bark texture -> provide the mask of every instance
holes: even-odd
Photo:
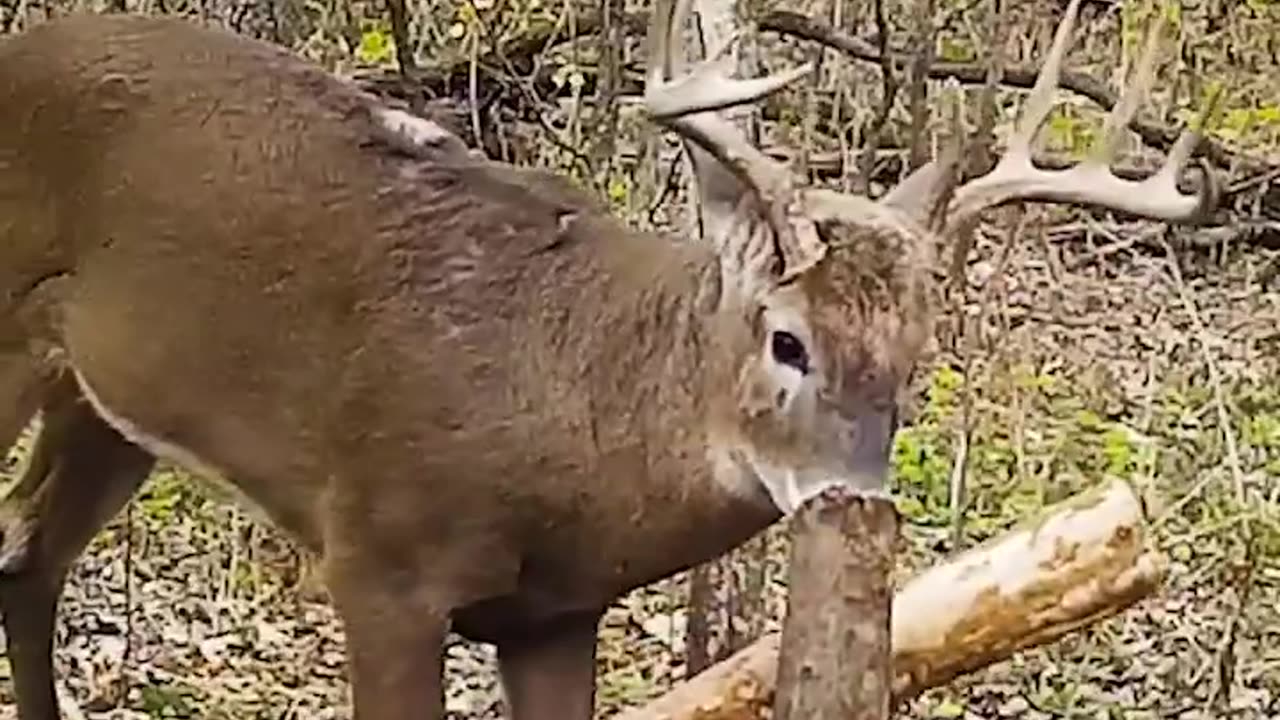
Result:
[[[898,526],[896,508],[889,499],[857,497],[847,492],[828,491],[806,502],[795,515],[788,585],[788,612],[782,631],[774,715],[775,720],[882,720],[889,715],[891,678],[890,655],[893,555]]]
[[[1157,588],[1166,565],[1162,556],[1145,548],[1145,518],[1141,502],[1128,483],[1117,479],[1046,510],[1040,517],[913,578],[894,596],[891,638],[894,703],[905,700],[967,672],[1001,661],[1020,649],[1042,645],[1127,608]],[[770,716],[779,664],[779,635],[770,634],[651,703],[616,715],[616,720],[760,720]],[[853,676],[845,682],[861,682]]]

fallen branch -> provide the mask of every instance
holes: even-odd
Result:
[[[962,675],[1005,659],[1018,650],[1043,645],[1120,611],[1154,591],[1165,569],[1163,557],[1145,549],[1142,503],[1127,482],[1116,480],[1046,510],[1042,516],[915,577],[896,595],[892,611],[893,701],[901,702]],[[645,706],[622,712],[614,720],[753,720],[767,717],[772,704],[778,665],[778,634],[768,635]]]

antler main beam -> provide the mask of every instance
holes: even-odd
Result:
[[[781,248],[793,248],[803,245],[796,237],[795,220],[802,220],[794,211],[795,187],[789,168],[764,154],[717,111],[757,101],[802,78],[812,71],[814,64],[808,63],[777,74],[751,79],[735,79],[730,74],[735,70],[732,49],[739,36],[732,34],[678,78],[670,78],[681,44],[679,35],[689,8],[689,0],[655,0],[649,31],[649,53],[643,105],[652,118],[702,148],[732,172],[758,198]]]
[[[1158,172],[1141,182],[1117,177],[1110,169],[1118,141],[1145,98],[1154,72],[1154,62],[1164,21],[1158,18],[1149,32],[1134,77],[1106,119],[1102,137],[1087,160],[1066,170],[1051,171],[1034,167],[1031,148],[1036,135],[1051,112],[1063,62],[1081,0],[1072,0],[1057,30],[1051,50],[1033,88],[1004,155],[992,171],[959,187],[952,198],[948,224],[959,225],[985,209],[1015,199],[1048,201],[1105,207],[1159,220],[1182,222],[1194,220],[1206,214],[1215,203],[1216,191],[1210,173],[1202,166],[1200,191],[1194,195],[1183,194],[1177,187],[1178,177],[1187,164],[1200,138],[1197,132],[1189,128],[1184,130]]]
[[[703,147],[715,157],[728,165],[742,168],[745,182],[767,186],[777,184],[772,175],[789,173],[786,168],[755,148],[737,130],[714,113],[720,110],[757,101],[780,90],[811,72],[814,65],[808,63],[784,72],[760,78],[738,79],[729,76],[734,69],[731,51],[738,38],[736,34],[730,35],[704,59],[695,63],[682,77],[673,79],[668,76],[677,62],[675,54],[681,46],[679,34],[688,10],[689,0],[657,0],[654,5],[650,28],[650,45],[644,97],[644,105],[650,116]]]

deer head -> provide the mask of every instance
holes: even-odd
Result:
[[[756,149],[721,111],[761,99],[809,73],[808,65],[758,79],[733,79],[732,36],[679,75],[680,28],[688,12],[688,0],[658,0],[651,21],[644,105],[651,119],[678,133],[695,163],[712,242],[720,259],[724,291],[720,311],[738,317],[751,334],[736,370],[734,399],[713,411],[713,433],[729,454],[750,467],[785,513],[830,485],[840,484],[868,494],[881,491],[896,417],[895,394],[907,377],[930,332],[930,279],[937,245],[986,208],[1017,199],[1105,207],[1165,221],[1191,221],[1206,214],[1217,196],[1206,167],[1198,195],[1183,195],[1175,184],[1199,137],[1186,130],[1160,171],[1142,183],[1121,179],[1108,170],[1116,140],[1135,112],[1150,81],[1159,27],[1152,27],[1136,78],[1108,118],[1099,149],[1088,161],[1057,173],[1036,168],[1031,161],[1032,142],[1048,114],[1080,0],[1073,0],[1058,28],[1054,43],[1003,157],[991,172],[955,187],[956,145],[905,179],[879,200],[800,185],[786,168]]]

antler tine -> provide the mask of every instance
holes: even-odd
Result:
[[[669,75],[674,64],[675,50],[680,47],[681,22],[687,14],[689,0],[655,0],[650,28],[650,53],[643,104],[652,118],[702,148],[734,174],[759,199],[780,246],[785,249],[799,247],[788,213],[794,194],[789,169],[754,147],[744,135],[715,111],[754,102],[785,87],[811,72],[814,64],[808,63],[777,74],[744,80],[730,77],[733,57],[730,51],[737,40],[736,36],[728,37],[703,60],[693,63],[680,78],[671,79]]]
[[[750,103],[769,95],[805,76],[814,69],[812,62],[769,76],[747,79],[734,79],[728,75],[733,69],[730,51],[739,38],[732,34],[710,51],[705,59],[693,65],[681,78],[669,78],[676,58],[674,52],[680,45],[679,35],[682,22],[688,11],[688,0],[659,0],[655,2],[650,28],[650,54],[644,100],[647,111],[656,119],[663,120]]]
[[[1100,143],[1085,161],[1066,170],[1050,171],[1033,166],[1031,144],[1051,111],[1067,46],[1081,0],[1072,0],[1057,30],[1054,43],[1025,106],[1024,113],[1011,138],[1005,154],[990,173],[972,180],[957,189],[952,199],[947,224],[952,227],[966,222],[982,210],[1013,199],[1034,200],[1105,207],[1153,219],[1178,222],[1192,221],[1206,214],[1217,201],[1212,176],[1202,164],[1200,192],[1187,196],[1177,188],[1177,180],[1199,140],[1198,132],[1186,129],[1158,172],[1142,181],[1126,180],[1111,173],[1110,165],[1118,139],[1138,110],[1154,75],[1154,60],[1161,28],[1159,24],[1150,31],[1134,76],[1106,120]]]
[[[1148,30],[1142,53],[1136,68],[1135,76],[1104,120],[1104,128],[1101,141],[1097,146],[1096,160],[1111,163],[1123,133],[1136,114],[1139,107],[1145,99],[1155,72],[1155,53],[1158,47],[1162,26],[1162,22],[1155,22]]]
[[[1080,0],[1071,0],[1063,18],[1056,30],[1054,40],[1049,54],[1026,101],[1022,117],[1018,122],[1001,163],[1024,160],[1030,165],[1034,140],[1043,124],[1050,114],[1054,105],[1054,96],[1059,84],[1062,65],[1078,13]]]
[[[671,66],[673,58],[671,48],[675,43],[672,35],[681,25],[676,16],[681,7],[674,0],[654,0],[647,38],[648,48],[645,79],[646,103],[651,88],[662,87],[673,70]]]

